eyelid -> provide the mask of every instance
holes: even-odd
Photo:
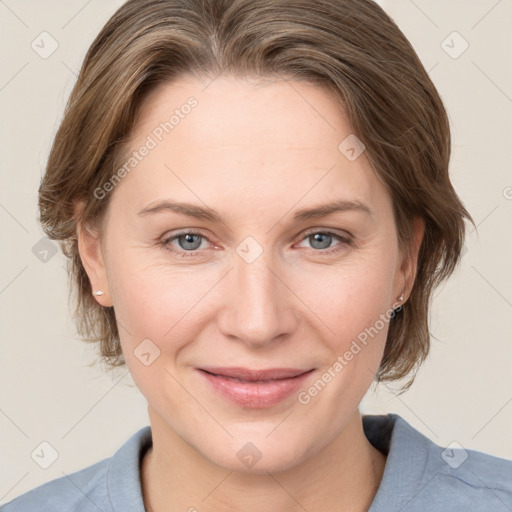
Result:
[[[329,228],[328,229],[320,228],[313,228],[302,233],[300,240],[296,243],[301,243],[310,236],[318,233],[328,235],[338,240],[340,242],[332,247],[324,249],[304,248],[310,253],[317,255],[334,255],[343,251],[349,247],[356,248],[355,238],[350,233],[346,232],[343,234],[338,233],[337,231]]]
[[[302,237],[297,241],[301,241],[309,235],[319,233],[332,234],[342,238],[351,240],[354,238],[352,234],[345,230],[343,232],[339,233],[337,229],[331,228],[314,227],[300,232],[298,236]],[[213,243],[210,237],[203,232],[201,228],[184,228],[170,234],[166,234],[158,239],[164,242],[172,240],[182,235],[189,234],[194,234],[200,236]]]
[[[331,228],[313,227],[315,228],[310,228],[305,231],[301,232],[302,239],[312,234],[319,233],[332,234],[341,237],[341,238],[352,239],[354,238],[352,234],[345,230],[341,231],[335,228]]]
[[[180,230],[179,230],[170,234],[166,234],[159,238],[159,243],[168,244],[181,236],[188,234],[196,235],[201,237],[206,240],[211,244],[216,245],[215,242],[200,229],[196,228],[185,228]],[[194,252],[193,250],[188,252]]]
[[[308,252],[312,252],[319,255],[332,255],[345,250],[347,246],[356,247],[355,239],[352,234],[346,231],[341,234],[334,228],[329,228],[313,227],[301,232],[301,237],[297,243],[302,242],[310,236],[318,233],[330,235],[338,239],[340,243],[330,248],[317,250],[311,247]],[[183,235],[189,234],[196,235],[204,239],[211,244],[217,245],[212,249],[217,249],[218,245],[214,244],[210,237],[204,234],[202,230],[198,228],[183,228],[169,235],[165,235],[159,240],[159,244],[166,250],[182,258],[193,257],[202,257],[207,249],[200,250],[188,251],[177,249],[171,246],[171,242]]]

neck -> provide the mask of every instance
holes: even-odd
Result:
[[[386,460],[385,456],[371,445],[364,434],[361,416],[357,410],[344,429],[334,440],[322,450],[293,468],[279,472],[260,474],[252,474],[230,471],[212,463],[179,437],[150,409],[153,445],[144,456],[141,466],[141,479],[146,512],[173,512],[179,510],[206,512],[220,512],[238,510],[246,512],[260,511],[263,503],[269,512],[323,512],[329,510],[357,512],[367,512],[381,482]]]

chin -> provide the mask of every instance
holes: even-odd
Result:
[[[266,429],[260,429],[252,435],[235,436],[229,439],[228,443],[218,443],[214,446],[209,447],[208,453],[203,452],[203,456],[207,457],[211,462],[228,470],[245,474],[261,474],[281,472],[292,468],[298,465],[306,455],[304,438],[292,439],[288,438],[285,443],[282,439],[270,439],[273,435],[267,436]]]
[[[234,459],[231,454],[225,454],[219,462],[211,461],[217,464],[228,470],[242,474],[265,475],[268,473],[277,473],[289,470],[301,463],[296,453],[287,454],[273,452],[275,453],[265,455],[265,453],[261,453],[261,458],[255,462],[252,466],[239,460],[237,455]]]

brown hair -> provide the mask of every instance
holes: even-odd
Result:
[[[86,204],[79,218],[87,226],[100,226],[109,200],[96,198],[93,191],[112,178],[145,96],[158,85],[191,73],[214,78],[223,71],[235,76],[303,80],[328,88],[343,104],[355,134],[366,145],[366,155],[391,195],[401,254],[411,249],[413,230],[412,219],[419,217],[425,221],[425,233],[419,252],[416,278],[408,301],[391,320],[384,355],[376,377],[379,382],[399,379],[416,370],[428,354],[430,343],[428,316],[432,290],[453,272],[461,257],[465,234],[464,218],[474,223],[453,188],[449,178],[450,136],[448,119],[440,97],[410,43],[389,16],[371,0],[129,0],[112,16],[89,48],[54,141],[39,192],[40,223],[48,237],[61,241],[62,250],[69,259],[70,284],[76,288],[76,320],[79,334],[88,341],[100,342],[101,355],[111,368],[124,364],[114,309],[101,307],[92,296],[91,285],[79,256],[76,232],[78,219],[73,208],[79,200]],[[409,389],[417,372],[401,389]]]

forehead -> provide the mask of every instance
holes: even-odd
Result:
[[[173,129],[174,134],[184,134],[180,144],[221,147],[230,143],[234,145],[241,144],[254,147],[255,143],[264,143],[268,145],[289,144],[306,149],[331,146],[333,136],[338,139],[345,132],[350,133],[350,127],[341,103],[325,88],[303,81],[272,79],[243,79],[231,76],[223,76],[213,79],[200,79],[187,74],[174,82],[160,85],[145,99],[133,137],[142,136],[185,105],[191,97],[198,103]]]
[[[201,198],[222,205],[223,199],[234,203],[241,194],[249,201],[254,199],[254,206],[274,199],[278,190],[282,204],[291,206],[307,194],[312,203],[324,199],[327,192],[334,199],[349,198],[375,204],[383,201],[383,186],[375,175],[364,153],[354,161],[349,160],[339,148],[341,142],[352,134],[351,126],[340,102],[325,88],[305,82],[289,80],[252,80],[223,76],[213,80],[185,76],[176,81],[158,86],[144,101],[132,134],[126,157],[152,139],[152,149],[123,180],[118,188],[127,188],[125,192],[138,207],[150,201],[182,193],[186,200]]]

